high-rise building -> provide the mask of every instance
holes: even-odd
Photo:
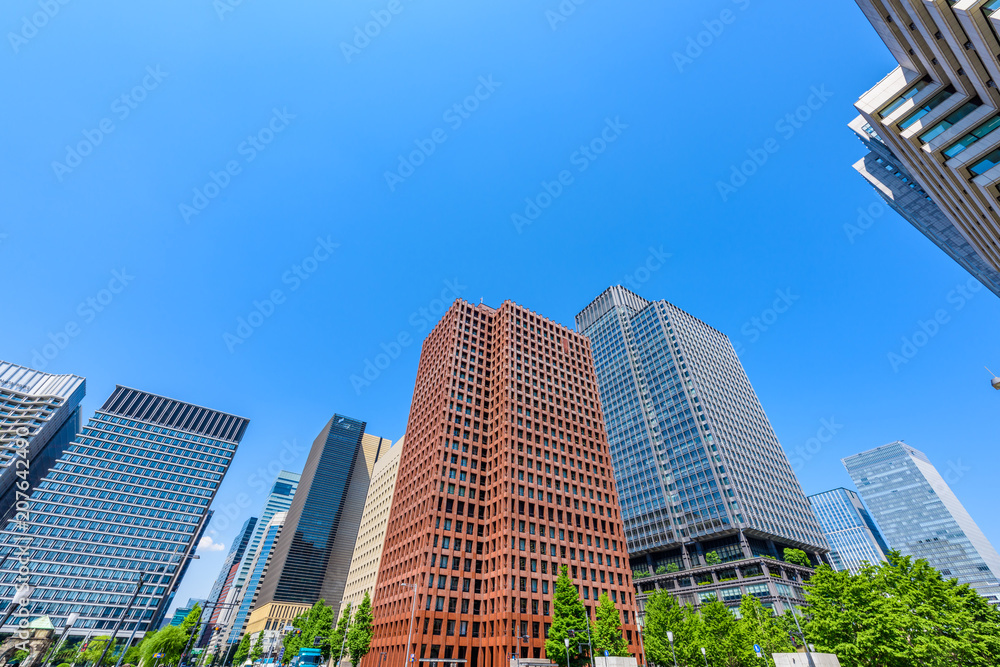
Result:
[[[246,520],[233,540],[231,547],[217,577],[206,603],[207,607],[203,617],[208,619],[201,635],[199,645],[203,645],[211,639],[212,634],[223,627],[219,623],[229,591],[237,575],[241,562],[251,538],[255,534],[258,521],[258,517],[251,517]]]
[[[366,591],[372,599],[374,596],[378,573],[400,460],[405,440],[404,435],[386,452],[381,456],[373,468],[371,481],[367,495],[349,572],[340,608],[342,612],[348,602],[354,607],[361,603]]]
[[[955,495],[948,484],[924,453],[902,442],[895,442],[842,459],[844,464],[891,548],[909,556],[925,559],[946,578],[952,578],[969,585],[994,604],[1000,604],[1000,556]]]
[[[606,290],[576,316],[577,329],[590,340],[596,366],[596,380],[604,410],[612,463],[620,497],[632,569],[644,594],[655,587],[671,589],[681,601],[696,604],[717,598],[737,606],[743,594],[755,594],[770,606],[784,598],[802,599],[800,585],[809,570],[776,561],[788,547],[805,551],[816,565],[828,551],[826,540],[773,429],[727,336],[666,301],[648,301],[618,285]]]
[[[984,262],[994,270],[1000,270],[1000,219],[997,184],[1000,178],[1000,92],[995,82],[1000,81],[998,4],[993,0],[963,0],[937,4],[915,0],[856,0],[859,6],[900,65],[860,98],[855,106],[865,121],[890,150],[900,166],[915,179]]]
[[[251,600],[255,600],[258,593],[257,589],[247,589],[246,582],[271,518],[279,512],[288,512],[301,478],[300,474],[287,471],[279,471],[261,511],[256,526],[241,562],[235,579],[221,606],[219,616],[216,622],[218,627],[224,628],[225,640],[232,645],[240,640],[247,617],[252,608],[246,609],[243,603],[245,595],[249,594]],[[258,578],[257,585],[261,582]]]
[[[266,630],[285,622],[289,610],[305,611],[320,599],[337,609],[342,599],[374,465],[383,451],[387,451],[391,444],[389,440],[365,433],[367,423],[337,414],[333,416],[315,440],[308,456],[299,485],[289,509],[285,527],[275,547],[267,574],[261,583],[258,598],[247,624],[247,632],[262,625]]]
[[[872,186],[880,197],[895,211],[989,289],[1000,297],[1000,273],[984,261],[922,187],[906,169],[868,123],[860,116],[849,125],[870,152],[853,166]],[[867,225],[873,224],[874,220],[866,211],[861,212],[867,216]],[[858,226],[853,233],[860,234],[864,230]],[[994,124],[1000,127],[1000,115]],[[859,218],[859,225],[864,223]]]
[[[233,626],[233,632],[240,635],[244,634],[243,627],[256,603],[262,582],[269,571],[275,552],[275,546],[287,522],[287,511],[274,514],[266,526],[260,546],[251,564],[246,583],[246,592],[240,604],[236,621]],[[245,632],[255,634],[263,630],[279,630],[292,620],[301,610],[300,605],[287,605],[275,604],[273,612],[274,618],[260,617],[256,623],[250,623]],[[236,647],[236,643],[230,643],[229,648],[230,653]]]
[[[108,632],[118,625],[143,574],[143,587],[119,631],[122,635],[157,627],[165,614],[209,516],[209,508],[247,426],[247,419],[125,387],[118,386],[31,493],[29,521],[9,521],[0,535],[0,556],[4,557],[0,572],[0,599],[11,599],[18,581],[19,555],[26,548],[30,583],[35,589],[31,612],[49,616],[58,627],[72,611],[81,615],[73,629]]]
[[[847,570],[856,574],[867,563],[874,565],[886,560],[889,549],[877,526],[856,492],[843,488],[839,488],[809,496],[808,499],[824,532],[831,547],[830,559],[837,570]]]
[[[53,375],[0,360],[0,526],[10,519],[15,509],[18,490],[15,486],[21,472],[28,484],[28,491],[21,489],[23,495],[34,489],[79,431],[81,426],[80,403],[85,393],[85,379],[74,375]]]
[[[506,667],[517,657],[540,660],[552,619],[554,588],[561,567],[567,568],[592,619],[602,592],[616,602],[632,655],[639,655],[633,587],[589,344],[583,336],[507,300],[497,309],[458,300],[450,307],[423,343],[374,599],[375,634],[365,667],[375,667],[381,651],[387,653],[385,665],[403,665],[408,645],[414,661],[465,661],[466,667]]]

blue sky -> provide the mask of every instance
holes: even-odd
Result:
[[[240,523],[264,501],[251,476],[281,464],[298,471],[313,439],[334,411],[365,419],[371,432],[394,439],[404,432],[420,342],[443,294],[496,305],[508,297],[564,324],[607,286],[630,279],[643,297],[668,299],[728,334],[740,345],[744,365],[809,494],[850,483],[839,458],[900,438],[926,452],[942,471],[953,470],[953,488],[991,540],[1000,542],[994,496],[997,400],[983,365],[1000,369],[995,337],[1000,304],[985,288],[962,297],[969,276],[900,218],[883,208],[863,234],[850,239],[844,229],[878,199],[851,166],[864,152],[848,128],[854,100],[895,66],[855,3],[766,3],[761,0],[581,2],[551,0],[463,3],[417,0],[323,3],[312,1],[53,2],[42,28],[25,28],[39,1],[10,0],[2,14],[6,43],[0,71],[7,95],[0,186],[1,358],[28,365],[68,326],[77,333],[44,362],[45,370],[86,376],[89,413],[120,383],[247,416],[252,423],[215,503],[235,516],[210,528],[225,547]],[[177,597],[207,594],[225,552],[202,551]],[[888,357],[942,309],[947,320],[906,363],[893,368]],[[763,152],[768,158],[739,188],[719,194],[733,167]],[[384,348],[409,340],[369,384],[351,383]],[[804,123],[782,120],[812,101]],[[834,437],[811,443],[826,423],[836,424]]]

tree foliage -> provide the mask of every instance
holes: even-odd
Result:
[[[331,653],[338,656],[338,658],[342,660],[341,654],[346,647],[345,644],[346,636],[350,627],[351,613],[352,608],[349,602],[343,609],[339,620],[336,627],[330,636],[331,648]]]
[[[283,639],[284,652],[281,663],[286,664],[296,656],[300,648],[320,648],[325,662],[330,659],[331,651],[331,637],[334,614],[334,610],[321,599],[315,603],[309,610],[295,617],[291,623],[293,630],[285,635]]]
[[[589,619],[577,589],[569,578],[567,566],[562,566],[555,587],[553,605],[552,623],[545,645],[546,658],[555,664],[561,666],[567,664],[567,649],[563,640],[570,637],[569,654],[569,667],[583,667],[589,663],[586,652],[579,649],[579,645],[586,643]],[[571,637],[571,631],[576,635]]]
[[[606,593],[602,593],[599,599],[595,615],[596,616],[592,638],[595,655],[603,655],[606,650],[611,657],[623,657],[630,656],[627,640],[623,636],[619,612],[614,603]]]
[[[356,666],[360,664],[362,659],[368,654],[374,633],[372,608],[369,594],[366,590],[362,601],[355,611],[353,620],[347,635],[347,645],[351,663]]]
[[[809,620],[806,627],[807,636],[818,651],[836,653],[845,667],[941,667],[959,665],[966,667],[991,667],[1000,663],[1000,612],[966,585],[959,585],[955,579],[946,580],[922,558],[916,561],[892,551],[886,563],[865,566],[856,576],[846,572],[836,572],[826,565],[818,567],[807,593]]]
[[[162,629],[146,636],[140,644],[140,649],[143,662],[146,667],[151,667],[157,663],[168,665],[173,665],[178,663],[186,645],[188,638],[181,626],[167,626]],[[152,657],[158,653],[164,653],[163,657],[159,658]]]
[[[788,548],[783,549],[783,561],[793,564],[807,567],[811,567],[811,563],[807,554],[800,549]]]
[[[81,659],[86,662],[96,662],[101,656],[104,651],[106,645],[111,639],[110,635],[105,635],[92,638],[89,641],[86,648],[81,655]],[[113,653],[116,642],[112,642],[109,654]]]
[[[251,636],[248,632],[242,638],[238,646],[234,655],[233,662],[234,665],[242,665],[246,660],[249,655],[251,646]]]
[[[252,644],[249,657],[251,661],[255,663],[263,657],[264,648],[263,647],[263,638],[264,632],[262,629],[256,636],[256,637]]]
[[[705,560],[708,565],[715,565],[721,563],[721,558],[716,551],[710,551],[705,554]]]

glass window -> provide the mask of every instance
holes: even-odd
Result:
[[[978,108],[979,104],[978,98],[965,104],[942,120],[920,135],[920,140],[925,143],[929,142],[944,132],[973,111]]]
[[[996,115],[991,118],[947,148],[943,153],[947,157],[953,157],[958,154],[1000,126],[1000,115]],[[995,1],[1000,2],[1000,0]]]
[[[971,174],[979,175],[987,171],[997,164],[1000,164],[1000,149],[993,151],[970,167]]]
[[[904,130],[915,124],[921,118],[929,113],[934,109],[953,95],[953,91],[946,89],[937,94],[899,123],[899,129]]]

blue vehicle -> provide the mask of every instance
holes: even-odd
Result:
[[[316,648],[300,648],[296,660],[297,667],[319,667],[325,663],[320,649]]]

